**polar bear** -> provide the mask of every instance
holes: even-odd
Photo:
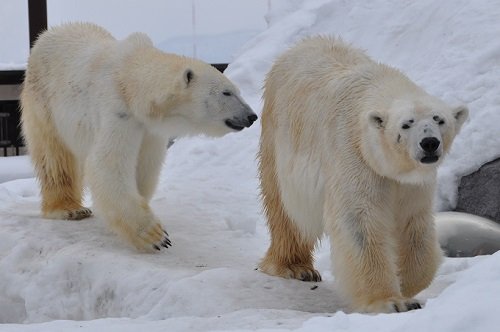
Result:
[[[52,28],[41,35],[33,47],[29,60],[21,96],[22,114],[22,131],[41,186],[43,217],[58,219],[81,219],[91,216],[91,210],[82,206],[83,178],[90,188],[95,208],[118,234],[123,236],[138,249],[148,251],[172,245],[167,233],[151,209],[149,202],[155,190],[169,139],[183,136],[204,134],[216,137],[248,127],[258,118],[242,98],[237,88],[229,80],[210,65],[194,59],[166,53],[156,49],[146,34],[136,33],[119,42],[101,27],[88,23],[72,23]]]
[[[375,62],[362,52],[337,39],[320,36],[306,39],[279,57],[268,74],[265,83],[263,111],[261,117],[262,129],[259,154],[259,169],[263,202],[271,237],[271,245],[259,266],[262,271],[271,275],[310,281],[320,281],[322,276],[313,268],[313,249],[324,232],[330,236],[335,279],[354,310],[365,312],[397,312],[421,308],[420,303],[413,297],[429,285],[433,278],[442,256],[435,234],[432,210],[437,168],[468,115],[466,106],[452,107],[425,92],[397,70]]]

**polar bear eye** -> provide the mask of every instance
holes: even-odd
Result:
[[[231,92],[226,90],[227,91],[223,91],[222,94],[226,96],[230,96],[233,94]]]
[[[434,121],[438,122],[439,125],[441,125],[445,124],[445,121],[438,116],[434,116],[433,119]]]
[[[408,124],[403,124],[401,128],[404,129],[409,129],[410,127],[410,125]]]

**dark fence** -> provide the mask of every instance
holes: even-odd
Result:
[[[15,101],[0,101],[0,147],[3,153],[3,156],[14,155],[20,155],[20,148],[24,146],[20,131],[19,122],[20,118],[19,107],[19,103],[16,99]]]
[[[13,71],[0,71],[0,148],[2,156],[15,155],[20,155],[20,148],[24,146],[20,129],[20,117],[18,95],[23,78],[24,71],[18,70]]]

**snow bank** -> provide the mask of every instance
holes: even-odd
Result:
[[[0,183],[6,182],[11,180],[18,179],[30,178],[34,176],[34,173],[31,165],[28,156],[12,156],[10,157],[0,157]]]

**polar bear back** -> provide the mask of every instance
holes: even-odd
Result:
[[[72,151],[83,161],[88,154],[88,150],[101,127],[106,116],[111,116],[107,110],[127,109],[116,83],[116,73],[120,71],[121,59],[129,53],[133,48],[147,45],[152,46],[151,40],[145,35],[141,33],[135,33],[122,41],[118,41],[107,31],[101,27],[91,23],[72,23],[54,27],[42,34],[33,47],[28,66],[24,92],[26,99],[32,99],[43,107],[32,109],[37,115],[52,123],[58,133]]]
[[[294,128],[293,123],[308,123],[313,126],[318,126],[326,121],[334,121],[339,128],[349,127],[348,137],[339,137],[342,140],[361,136],[358,118],[348,118],[352,116],[357,117],[359,112],[367,110],[366,103],[381,108],[390,106],[381,104],[402,92],[415,94],[415,99],[420,98],[426,94],[405,76],[397,70],[382,64],[376,63],[360,50],[349,46],[341,40],[328,37],[316,37],[307,39],[296,46],[276,61],[266,80],[265,91],[265,98],[271,98],[276,109],[287,109],[286,119],[279,119],[280,123],[289,122],[297,141],[303,133],[299,128]],[[310,137],[303,140],[310,147],[311,140],[318,141]],[[387,95],[381,98],[379,94],[381,90]],[[370,94],[374,89],[378,95]],[[282,112],[274,116],[283,116]]]

